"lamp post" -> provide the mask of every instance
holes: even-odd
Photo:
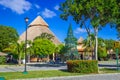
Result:
[[[28,73],[27,70],[26,66],[27,54],[27,34],[28,22],[29,18],[27,16],[25,19],[26,26],[26,30],[25,39],[25,66],[23,74],[27,74]]]

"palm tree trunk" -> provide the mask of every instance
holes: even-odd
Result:
[[[53,59],[51,60],[55,61],[55,53],[53,53]]]
[[[21,56],[19,54],[18,64],[21,65]]]
[[[95,30],[95,60],[98,60],[98,53],[97,55],[98,49],[98,28],[96,26],[94,30]]]
[[[28,63],[30,63],[30,54],[26,55],[28,56]]]

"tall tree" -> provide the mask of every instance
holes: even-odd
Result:
[[[66,51],[65,55],[67,59],[78,59],[79,57],[79,55],[77,49],[77,39],[74,37],[72,28],[71,24],[70,24],[67,35],[67,38],[65,40],[65,45]]]
[[[65,20],[69,19],[68,18],[68,16],[72,16],[74,21],[79,24],[81,23],[81,19],[83,21],[89,19],[90,19],[90,23],[92,26],[94,30],[95,40],[95,51],[96,57],[95,56],[96,61],[98,58],[97,54],[98,44],[98,30],[105,26],[108,23],[112,24],[116,23],[117,24],[119,22],[117,18],[118,18],[119,15],[120,17],[119,8],[119,4],[116,2],[119,0],[66,0],[65,2],[61,4],[60,9],[63,13],[61,14],[61,18]],[[84,16],[84,20],[82,19]]]
[[[0,25],[0,51],[3,51],[4,48],[8,47],[10,43],[17,42],[18,38],[19,37],[17,32],[14,28],[6,26]]]

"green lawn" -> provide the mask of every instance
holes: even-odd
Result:
[[[5,77],[5,79],[10,80],[11,79],[15,79],[28,78],[37,78],[50,77],[55,77],[64,76],[68,76],[81,75],[81,73],[71,73],[66,71],[54,70],[50,70],[46,71],[29,71],[28,74],[24,74],[21,72],[2,72],[0,73],[0,77]]]
[[[99,70],[101,71],[99,72],[104,73],[120,73],[120,70],[112,69],[104,68]]]
[[[0,73],[0,77],[5,77],[6,80],[15,79],[20,79],[25,78],[23,79],[28,78],[39,78],[50,77],[54,77],[67,76],[72,76],[83,75],[85,74],[77,73],[71,73],[66,71],[58,70],[49,70],[45,71],[29,71],[28,74],[24,74],[21,72],[2,72]],[[106,68],[98,70],[101,72],[99,73],[120,73],[120,70],[118,71],[110,69],[104,69]]]

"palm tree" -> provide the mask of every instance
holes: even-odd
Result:
[[[21,61],[24,55],[24,44],[25,46],[24,42],[19,43],[17,42],[15,43],[11,43],[8,47],[4,49],[4,51],[14,53],[12,54],[17,54],[18,56],[18,64],[21,65]]]
[[[90,52],[91,53],[87,55],[93,54],[92,55],[92,58],[94,58],[94,55],[93,57],[95,46],[94,47],[95,43],[95,39],[94,34],[91,33],[87,38],[87,39],[84,40],[83,43],[86,48],[85,47],[86,52]]]

